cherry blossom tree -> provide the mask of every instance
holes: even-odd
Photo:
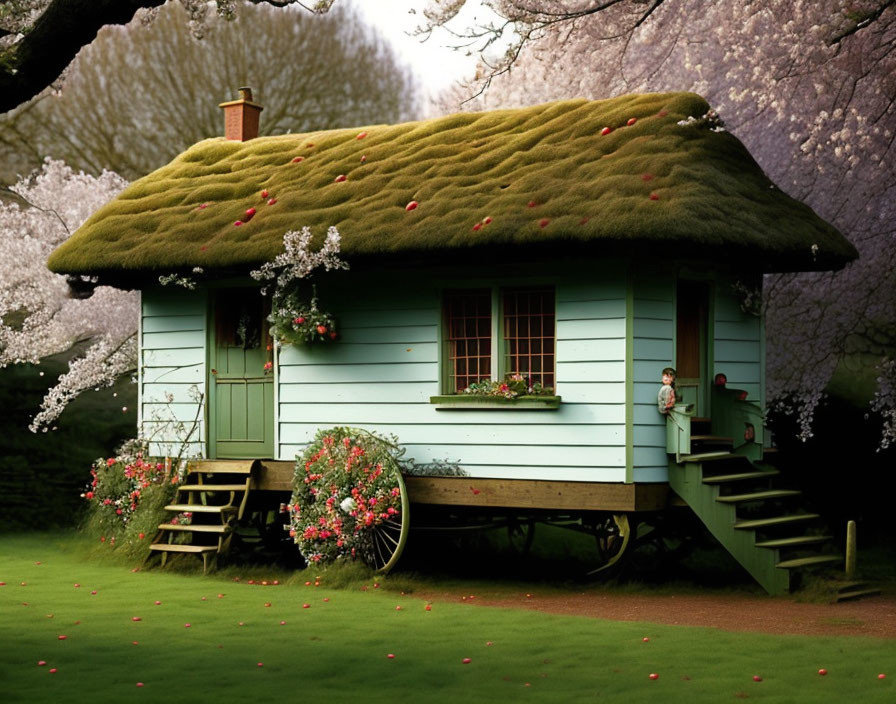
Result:
[[[137,16],[151,22],[153,12],[167,0],[28,0],[5,0],[0,6],[0,77],[0,112],[5,112],[34,97],[46,88],[59,82],[68,66],[82,48],[92,42],[103,26],[126,24]],[[207,0],[178,0],[190,14],[190,22],[197,37],[202,35],[211,5]],[[326,12],[334,0],[318,0],[308,3],[297,0],[241,0],[245,3],[266,4],[277,7],[296,5],[312,12]],[[218,15],[232,20],[238,13],[239,0],[215,0]]]
[[[0,203],[0,250],[4,255],[0,262],[0,367],[18,363],[39,364],[41,358],[65,351],[80,343],[86,345],[86,350],[71,362],[69,369],[48,392],[31,426],[31,430],[44,429],[57,418],[67,403],[84,390],[109,385],[121,375],[136,369],[136,334],[138,315],[138,297],[136,293],[100,286],[88,297],[80,297],[77,290],[92,289],[91,282],[80,279],[71,281],[46,269],[47,256],[60,244],[96,209],[115,196],[125,187],[126,181],[106,170],[98,178],[74,171],[59,161],[47,160],[40,171],[9,188],[18,202]]]
[[[93,174],[108,168],[132,181],[165,164],[195,142],[222,134],[223,120],[218,104],[235,96],[236,86],[251,86],[256,100],[264,105],[260,128],[261,135],[306,132],[351,124],[393,123],[413,119],[416,109],[411,74],[388,43],[361,23],[350,5],[336,7],[324,15],[315,15],[296,8],[273,8],[267,4],[239,7],[239,21],[228,21],[208,12],[202,41],[197,41],[189,27],[189,16],[180,3],[174,1],[159,9],[149,28],[138,22],[103,29],[91,45],[84,48],[67,71],[67,78],[58,93],[46,92],[0,118],[0,180],[33,170],[48,155]]]
[[[757,0],[753,2],[684,0],[557,2],[547,0],[497,0],[490,4],[507,23],[456,31],[459,38],[484,44],[514,29],[518,33],[501,61],[483,65],[477,81],[446,98],[446,111],[473,95],[467,109],[506,107],[579,96],[598,99],[633,92],[689,89],[704,95],[777,184],[839,228],[859,250],[860,258],[839,272],[769,275],[764,282],[767,318],[769,402],[798,414],[804,438],[811,434],[811,419],[828,382],[837,374],[875,374],[869,360],[877,359],[877,390],[870,407],[884,418],[883,445],[896,440],[896,247],[896,148],[896,2],[892,0]],[[461,1],[437,4],[429,24],[449,22]],[[480,93],[484,81],[491,79],[489,89]]]

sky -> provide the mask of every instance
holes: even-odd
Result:
[[[458,80],[474,75],[478,53],[464,50],[455,51],[450,46],[458,41],[445,30],[438,30],[425,42],[409,34],[424,21],[422,10],[427,4],[425,0],[350,0],[350,4],[360,12],[387,40],[391,41],[417,76],[429,99]],[[464,8],[450,24],[456,31],[460,31],[494,16],[476,0],[467,0]]]

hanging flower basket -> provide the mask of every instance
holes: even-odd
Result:
[[[297,291],[293,291],[286,294],[275,297],[269,318],[271,335],[282,344],[310,344],[331,343],[339,338],[336,321],[331,314],[319,308],[316,291],[309,300],[301,298]]]
[[[394,442],[372,432],[353,428],[337,427],[320,431],[297,460],[293,493],[289,507],[289,530],[305,560],[311,565],[340,559],[361,560],[374,569],[386,572],[396,563],[407,539],[409,503],[397,459],[403,452]]]

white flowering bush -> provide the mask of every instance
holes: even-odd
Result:
[[[113,172],[103,172],[98,178],[74,171],[61,162],[47,159],[40,171],[10,187],[20,202],[0,203],[0,322],[0,368],[17,363],[39,364],[41,358],[63,352],[76,343],[88,341],[87,349],[70,363],[69,369],[48,392],[31,425],[32,431],[45,430],[60,415],[67,403],[85,390],[110,385],[121,375],[136,369],[136,335],[138,315],[138,294],[102,286],[85,299],[74,294],[66,277],[52,273],[45,267],[48,255],[66,239],[98,208],[118,194],[128,184]],[[76,286],[92,287],[96,283],[77,277]]]

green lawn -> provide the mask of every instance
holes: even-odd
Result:
[[[106,560],[88,559],[84,546],[46,534],[0,536],[0,638],[0,678],[3,702],[70,702],[335,701],[393,702],[410,695],[413,702],[595,701],[604,702],[722,702],[745,698],[766,702],[893,702],[896,698],[896,640],[773,636],[558,616],[456,603],[435,603],[428,612],[423,601],[384,589],[328,588],[326,573],[315,587],[313,574],[297,573],[278,586],[249,585],[248,579],[284,579],[284,573],[247,572],[235,583],[232,570],[206,577],[156,569],[136,572]],[[887,680],[876,677],[891,667]]]
[[[86,559],[89,551],[74,541],[61,542],[50,534],[0,536],[0,640],[0,696],[3,702],[203,702],[207,701],[386,702],[476,702],[722,702],[746,699],[765,702],[896,702],[896,640],[762,635],[640,623],[615,622],[482,607],[467,603],[434,603],[428,612],[423,601],[384,589],[329,588],[327,574],[316,588],[313,573],[296,573],[286,584],[262,586],[246,583],[266,576],[255,567],[235,583],[232,570],[206,577],[157,569],[136,572],[108,561]]]

